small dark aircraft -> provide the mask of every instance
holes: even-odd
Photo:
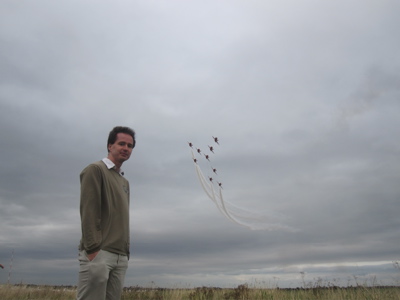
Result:
[[[189,146],[192,148],[193,148],[193,144],[190,142],[188,142]]]
[[[213,152],[214,148],[212,146],[208,146],[211,152],[214,153],[214,150]]]
[[[210,161],[209,159],[209,155],[204,154],[207,160]]]
[[[213,137],[215,143],[216,142],[219,146],[218,137]]]
[[[218,169],[214,168],[211,167],[214,173],[217,174],[217,170]]]

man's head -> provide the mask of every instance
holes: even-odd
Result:
[[[122,165],[124,161],[128,160],[134,147],[136,143],[135,138],[135,132],[131,128],[127,127],[118,126],[113,128],[109,135],[107,143],[108,157],[111,160],[118,166]]]
[[[110,131],[107,143],[107,150],[109,146],[109,145],[115,143],[117,139],[117,134],[119,133],[123,133],[127,134],[131,136],[133,140],[133,147],[131,148],[134,148],[136,143],[135,138],[135,131],[128,127],[118,126],[116,126]]]

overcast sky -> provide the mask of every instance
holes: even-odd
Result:
[[[400,275],[391,262],[399,260],[400,190],[400,37],[400,2],[393,0],[284,1],[280,0],[132,1],[25,1],[1,0],[0,5],[0,126],[1,148],[0,189],[0,261],[5,267],[0,273],[0,283],[7,283],[13,250],[11,283],[57,284],[76,285],[79,266],[77,258],[80,235],[79,197],[79,174],[85,166],[106,156],[106,143],[109,131],[116,125],[130,126],[137,131],[137,145],[130,159],[122,166],[131,185],[131,257],[125,286],[208,286],[233,287],[243,283],[285,287],[319,280],[344,285],[369,282],[374,278],[381,284],[399,284]],[[234,223],[222,215],[203,190],[197,178],[188,142],[205,151],[211,144],[216,152],[210,155],[212,166],[218,169],[218,181],[223,183],[223,199],[252,212],[278,219],[281,225],[270,230],[253,230]],[[204,175],[209,177],[213,173],[204,158],[198,155]],[[219,146],[211,137],[219,137]]]

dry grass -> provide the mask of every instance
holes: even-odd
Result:
[[[59,300],[76,299],[76,289],[72,287],[59,287],[45,286],[23,285],[0,285],[0,300],[31,300],[35,299],[48,300]]]
[[[124,300],[131,300],[135,299],[140,300],[242,300],[246,299],[257,300],[265,299],[276,300],[310,300],[317,299],[338,300],[345,299],[349,300],[382,299],[387,300],[396,299],[400,300],[400,287],[396,286],[390,287],[381,287],[377,286],[373,287],[362,286],[341,288],[333,286],[329,287],[298,288],[296,289],[264,288],[250,288],[246,283],[233,289],[206,287],[187,289],[144,288],[138,287],[125,288],[122,298]],[[76,298],[76,287],[63,287],[24,285],[0,285],[0,300],[7,300],[71,300]]]

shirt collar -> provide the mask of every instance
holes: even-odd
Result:
[[[110,169],[115,169],[115,165],[110,159],[106,157],[107,158],[103,158],[102,160],[109,170]],[[124,173],[121,169],[119,172],[119,173],[122,177],[124,174]]]

